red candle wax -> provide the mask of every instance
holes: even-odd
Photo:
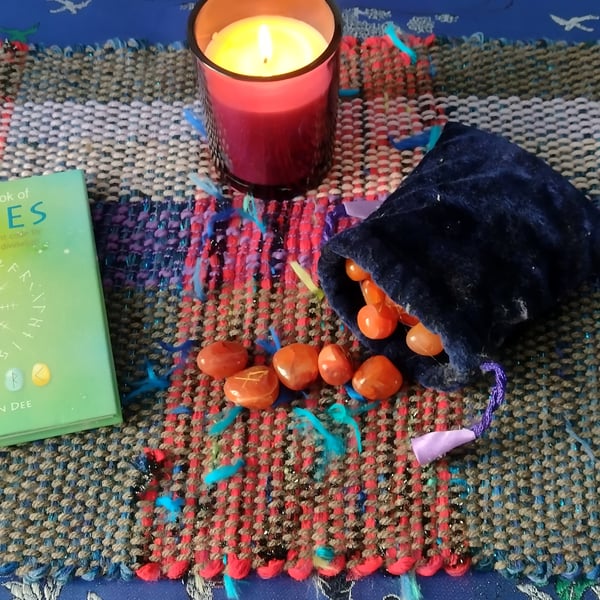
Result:
[[[302,187],[323,176],[330,163],[334,134],[335,112],[337,104],[337,85],[334,85],[335,70],[331,62],[304,75],[280,81],[255,83],[228,78],[217,72],[205,72],[206,84],[212,116],[215,150],[212,155],[219,167],[244,186]]]
[[[254,3],[249,0],[231,10],[225,10],[225,3],[207,0],[198,4],[190,17],[189,41],[196,58],[200,93],[211,155],[217,167],[235,187],[260,195],[277,197],[301,192],[318,183],[328,170],[333,153],[337,107],[341,26],[338,9],[328,0],[288,1],[262,0],[259,11]],[[271,33],[273,42],[270,54],[261,59],[258,36],[238,26],[263,22]],[[322,42],[322,46],[315,42],[311,32],[315,32]]]

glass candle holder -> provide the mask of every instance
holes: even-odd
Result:
[[[188,42],[196,60],[199,91],[210,152],[217,169],[234,188],[262,198],[284,198],[303,193],[320,182],[330,167],[334,147],[339,85],[339,48],[342,32],[341,14],[332,0],[247,0],[243,1],[203,0],[194,5],[188,24]]]

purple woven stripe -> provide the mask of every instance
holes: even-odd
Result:
[[[190,231],[190,220],[193,213],[192,200],[185,202],[174,202],[170,201],[156,202],[147,201],[134,203],[98,201],[92,204],[92,217],[103,284],[106,289],[116,286],[136,287],[165,289],[170,286],[181,287],[184,263],[189,245]]]

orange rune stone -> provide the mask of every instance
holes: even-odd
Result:
[[[248,362],[248,353],[245,347],[241,343],[233,341],[217,341],[209,344],[202,348],[198,354],[196,359],[197,365],[200,371],[216,379],[224,378],[233,375],[245,368]]]
[[[396,311],[383,301],[382,303],[376,304],[368,304],[362,307],[357,314],[357,324],[361,332],[370,339],[384,339],[391,335],[396,329],[398,321]]]
[[[224,393],[227,399],[237,405],[250,409],[265,409],[271,407],[279,395],[279,380],[275,372],[270,366],[262,365],[254,365],[226,378],[224,386]]]
[[[384,291],[371,279],[366,279],[360,282],[361,290],[366,304],[379,304],[385,302],[387,297]]]
[[[352,385],[355,391],[370,400],[384,400],[398,392],[402,385],[403,381],[403,377],[401,373],[389,359],[382,355],[376,355],[367,359],[359,366],[352,379]]]
[[[363,269],[355,262],[351,259],[347,258],[345,262],[345,268],[347,276],[352,280],[359,282],[364,280],[370,278],[369,273]]]
[[[352,378],[354,371],[351,359],[345,348],[338,344],[332,343],[324,345],[319,353],[318,358],[318,367],[321,377],[327,384],[336,386],[345,384]]]
[[[287,387],[292,390],[298,391],[304,389],[316,380],[319,376],[318,361],[318,352],[313,346],[303,343],[292,343],[292,344],[284,346],[275,352],[272,359],[272,365],[280,381]]]
[[[442,341],[440,336],[432,332],[421,323],[417,323],[407,332],[406,339],[407,346],[414,352],[417,354],[425,356],[434,356],[441,353],[444,349]]]
[[[415,316],[410,314],[401,306],[397,304],[393,304],[396,308],[398,316],[398,321],[403,324],[407,326],[411,327],[420,322],[419,318]]]

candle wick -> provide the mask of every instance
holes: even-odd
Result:
[[[266,64],[267,64],[268,60],[269,59],[265,56],[263,59],[263,63]]]

